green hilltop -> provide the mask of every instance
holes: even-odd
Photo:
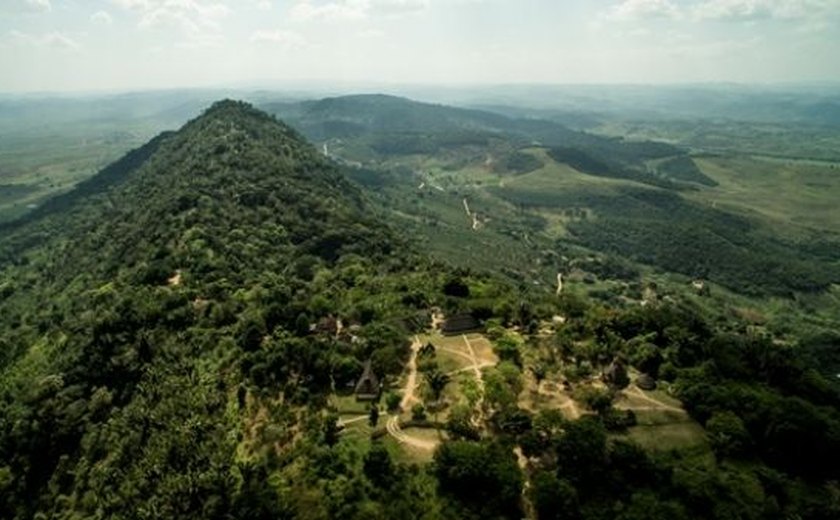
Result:
[[[383,97],[361,97],[275,107],[289,112],[288,124],[243,102],[220,101],[176,132],[162,134],[21,220],[4,224],[0,238],[0,518],[621,518],[832,518],[837,516],[840,396],[794,342],[773,338],[745,308],[737,317],[717,309],[708,293],[688,294],[640,282],[644,268],[586,248],[596,246],[620,254],[631,248],[609,227],[623,215],[634,229],[671,218],[752,233],[744,217],[698,209],[682,183],[712,188],[687,164],[687,152],[670,145],[623,142],[574,132],[553,123],[519,120]],[[552,196],[576,199],[566,221],[548,212]],[[668,182],[647,166],[676,157]],[[564,288],[537,282],[560,269],[569,274]],[[620,200],[582,199],[581,193],[599,186]],[[374,401],[358,401],[353,391],[364,373],[371,382],[364,393]],[[468,219],[489,206],[499,212],[495,220]],[[587,234],[591,211],[607,225]],[[437,150],[446,162],[436,162],[420,150]],[[559,227],[581,236],[563,243]],[[328,154],[306,140],[317,133]]]

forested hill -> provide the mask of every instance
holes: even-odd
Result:
[[[427,310],[442,285],[439,273],[404,251],[386,224],[374,218],[361,193],[292,129],[246,104],[224,100],[155,145],[154,150],[104,172],[66,200],[63,207],[17,224],[0,241],[0,518],[30,518],[40,511],[49,517],[188,518],[255,517],[261,505],[248,491],[252,476],[256,455],[248,452],[249,411],[262,410],[280,434],[265,446],[285,446],[306,431],[319,438],[323,397],[333,385],[343,385],[359,376],[363,361],[371,358],[379,374],[400,373],[411,331],[428,323]],[[354,327],[354,343],[312,333],[314,325],[337,315]]]
[[[342,178],[328,162],[290,128],[251,107],[233,102],[220,102],[172,136],[162,136],[113,165],[54,203],[57,209],[43,212],[12,228],[1,245],[4,261],[25,261],[35,258],[25,253],[29,247],[47,245],[67,263],[72,261],[73,273],[96,273],[111,282],[137,270],[150,280],[172,275],[177,268],[206,280],[225,264],[226,253],[235,251],[235,231],[247,229],[250,240],[275,252],[283,247],[300,246],[300,251],[334,260],[344,246],[351,246],[367,222],[360,192]],[[342,223],[353,223],[357,229],[341,234]],[[259,261],[270,264],[273,255],[264,254]],[[234,233],[234,240],[228,240],[227,233]]]
[[[791,346],[741,329],[741,324],[709,320],[695,303],[664,298],[644,306],[608,307],[566,291],[560,296],[527,283],[514,288],[497,276],[443,266],[414,251],[411,233],[394,229],[373,201],[291,128],[246,104],[223,100],[180,129],[136,150],[45,210],[4,229],[0,239],[0,519],[74,519],[451,518],[560,518],[637,520],[655,518],[838,518],[837,461],[840,450],[840,396]],[[620,357],[673,390],[686,410],[667,405],[694,441],[686,447],[656,456],[627,441],[626,428],[637,419],[611,406],[617,394],[583,390]],[[442,364],[422,341],[437,308],[447,317],[469,313],[486,325],[486,334],[476,334],[485,356],[499,357],[483,372],[467,335],[462,336],[478,385],[456,377],[465,370]],[[576,384],[575,399],[587,404],[582,417],[566,417],[552,401],[536,410],[520,406],[520,396],[539,396],[539,375]],[[399,423],[410,413],[412,422],[437,429],[432,464],[420,464],[396,443],[408,438]],[[386,390],[387,421],[350,395],[368,362]],[[441,394],[428,401],[434,382],[455,393],[446,418],[438,416]],[[422,387],[425,397],[400,415],[400,402]],[[402,397],[397,392],[406,366],[409,374]]]
[[[418,102],[403,98],[384,95],[355,95],[294,103],[267,103],[263,107],[266,111],[279,115],[314,141],[345,140],[355,142],[356,151],[365,150],[380,158],[404,154],[437,153],[463,146],[483,146],[503,140],[520,145],[539,143],[548,147],[566,147],[600,158],[608,168],[601,175],[635,179],[644,182],[662,185],[662,180],[645,175],[644,160],[684,155],[686,151],[671,145],[659,142],[630,142],[572,130],[558,123],[543,119],[511,118],[497,113]]]

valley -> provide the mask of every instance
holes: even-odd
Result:
[[[96,0],[1,0],[0,22],[0,520],[837,520],[840,515],[840,184],[840,0]]]
[[[372,95],[262,104],[270,113],[243,102],[219,101],[176,131],[161,135],[0,229],[0,483],[3,517],[120,517],[140,510],[142,517],[357,517],[366,511],[417,518],[552,518],[567,510],[575,518],[602,518],[649,503],[661,518],[761,518],[807,510],[817,518],[834,511],[835,454],[840,453],[837,338],[839,300],[836,222],[827,195],[837,187],[829,163],[770,160],[750,154],[715,155],[669,143],[616,139],[564,127],[556,122]]]

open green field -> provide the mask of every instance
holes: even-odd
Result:
[[[840,194],[840,166],[830,163],[796,160],[783,160],[753,156],[716,157],[705,156],[694,159],[702,171],[721,184],[717,187],[700,190],[688,195],[693,199],[733,211],[757,214],[783,226],[794,224],[835,233],[840,232],[840,213],[837,209],[837,201]]]
[[[422,344],[430,343],[434,345],[436,349],[434,358],[438,365],[441,372],[448,374],[462,370],[472,365],[467,349],[462,336],[445,336],[437,334],[422,335],[420,338]]]
[[[371,403],[357,400],[354,394],[345,394],[339,395],[333,394],[329,400],[328,405],[336,410],[338,414],[345,418],[344,416],[354,416],[367,414],[370,410]]]
[[[75,184],[88,178],[104,167],[121,157],[125,152],[146,142],[154,135],[154,130],[146,125],[124,125],[99,123],[86,125],[37,128],[19,132],[5,131],[0,134],[0,222],[18,217],[28,212],[47,198],[71,189]]]
[[[545,148],[533,147],[522,150],[522,151],[539,159],[544,164],[542,168],[525,174],[512,177],[500,183],[500,187],[508,190],[519,191],[528,191],[532,193],[551,193],[560,192],[564,189],[593,188],[601,189],[616,185],[627,185],[636,184],[631,181],[589,175],[581,172],[565,164],[557,162],[549,156]]]
[[[692,119],[675,120],[638,120],[634,121],[618,120],[605,121],[590,130],[601,135],[638,140],[653,140],[674,143],[696,150],[753,155],[761,155],[786,159],[792,158],[840,162],[840,135],[832,126],[799,122],[790,125],[773,122],[735,121]]]

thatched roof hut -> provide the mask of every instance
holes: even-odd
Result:
[[[649,374],[643,373],[636,380],[636,386],[643,390],[648,391],[655,390],[657,386],[655,379],[651,376]]]
[[[442,327],[442,333],[445,335],[451,335],[462,334],[470,332],[475,332],[481,330],[481,326],[477,319],[470,313],[461,313],[452,316],[446,319]]]
[[[379,398],[380,388],[380,383],[372,368],[371,361],[369,360],[364,363],[363,373],[356,383],[355,392],[357,400],[375,400]]]

